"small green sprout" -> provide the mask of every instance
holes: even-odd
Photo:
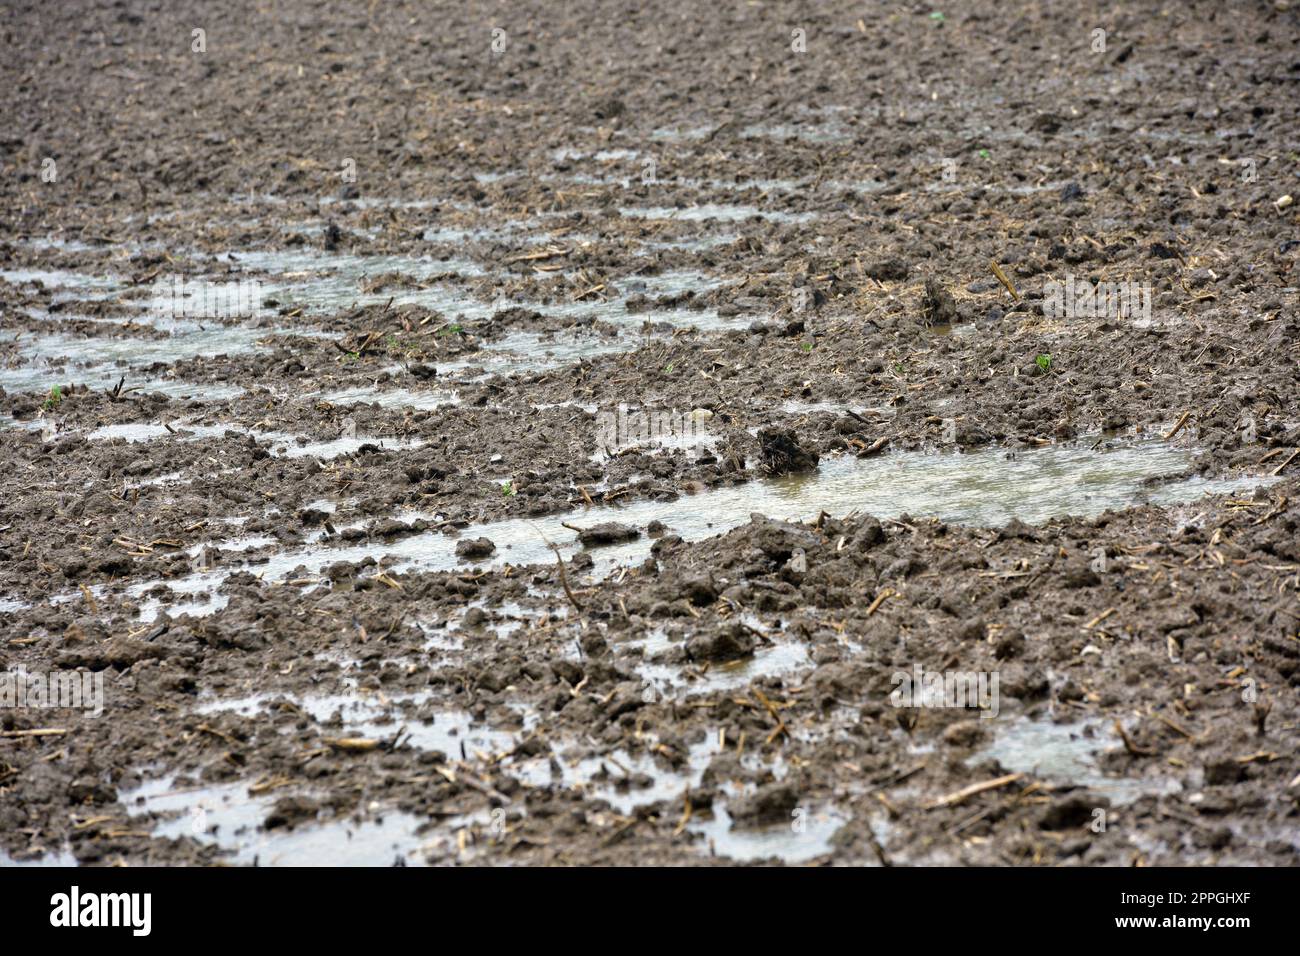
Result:
[[[503,495],[507,497],[516,496],[516,491],[512,481],[507,481],[502,483],[501,488]]]
[[[801,343],[800,347],[806,354],[812,351],[813,347],[812,343],[804,342],[806,343]]]
[[[1037,354],[1035,361],[1038,368],[1044,373],[1049,372],[1052,366],[1052,357],[1049,353]]]
[[[44,404],[44,408],[48,410],[52,409],[58,405],[62,399],[62,395],[61,386],[55,385],[50,390],[49,395]]]

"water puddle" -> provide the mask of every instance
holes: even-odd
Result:
[[[550,156],[555,162],[581,161],[589,157],[599,163],[606,163],[635,160],[641,156],[640,151],[635,149],[619,148],[599,150],[589,154],[569,147],[562,147],[551,151]]]
[[[554,744],[554,757],[547,755],[507,763],[503,768],[526,785],[577,790],[590,800],[603,800],[624,817],[633,815],[639,808],[664,803],[680,807],[687,792],[700,787],[707,768],[720,752],[718,741],[711,737],[690,745],[684,761],[675,766],[655,752],[654,738],[646,740],[644,749],[632,754],[622,747],[603,754],[588,754],[581,743]],[[845,818],[831,808],[805,809],[786,823],[756,828],[733,828],[733,820],[719,801],[715,801],[711,814],[693,816],[686,829],[702,836],[699,852],[744,861],[775,858],[790,863],[803,862],[829,852],[831,836],[844,824]],[[753,787],[723,783],[728,797],[737,797]],[[755,770],[764,760],[753,752],[742,758],[743,765]]]
[[[698,787],[705,771],[717,750],[716,740],[708,739],[690,747],[684,768],[673,770],[665,759],[644,751],[633,754],[622,748],[600,755],[573,755],[567,751],[574,750],[583,753],[582,746],[557,746],[554,762],[549,755],[516,762],[505,766],[509,773],[528,785],[536,787],[552,786],[580,790],[587,798],[606,801],[619,813],[626,815],[641,807],[665,801],[679,802],[687,790]]]
[[[132,490],[138,488],[153,487],[182,482],[186,475],[182,472],[172,472],[148,478],[133,480],[128,479],[124,480],[124,486],[126,490]]]
[[[653,300],[705,294],[724,283],[694,271],[619,278],[617,296],[556,303],[481,301],[453,278],[483,275],[483,269],[463,259],[441,260],[388,255],[351,255],[299,249],[288,251],[242,251],[226,257],[253,275],[269,274],[271,279],[260,279],[253,314],[265,320],[276,309],[302,308],[316,314],[339,308],[381,304],[416,304],[464,320],[481,321],[514,304],[562,319],[597,319],[629,329],[642,329],[646,323],[711,330],[729,326],[714,309],[667,308],[629,309],[631,298]],[[165,337],[105,336],[78,337],[58,332],[16,339],[24,364],[0,369],[0,386],[12,391],[45,390],[70,375],[92,387],[111,387],[123,370],[148,364],[259,351],[261,341],[275,334],[326,335],[315,328],[275,329],[213,323],[156,314],[145,309],[138,321],[171,334]],[[517,332],[471,356],[448,365],[450,371],[481,367],[494,374],[537,371],[635,347],[610,337],[541,334]],[[104,289],[118,281],[73,273],[10,272],[11,278],[40,278],[86,289]],[[443,395],[393,403],[424,409],[446,404],[449,399]],[[156,389],[186,398],[184,385],[174,384]],[[137,320],[112,318],[100,323],[113,329]],[[355,400],[388,401],[380,392],[362,393]],[[744,207],[716,207],[735,216],[748,215]],[[81,364],[67,367],[72,356]]]
[[[807,180],[750,178],[730,180],[683,177],[656,181],[655,185],[662,189],[674,189],[704,191],[720,190],[737,193],[754,190],[760,193],[782,192],[786,193],[813,188]],[[542,181],[575,183],[581,185],[603,186],[629,188],[639,182],[641,171],[639,167],[627,166],[624,175],[597,175],[585,173],[549,174],[541,177]]]
[[[3,851],[0,851],[0,868],[57,867],[75,867],[79,865],[74,855],[69,850],[60,850],[58,851],[48,851],[39,857],[28,859],[17,860]]]
[[[545,312],[567,316],[591,314],[607,321],[640,324],[644,321],[664,321],[679,325],[683,320],[676,317],[678,310],[659,309],[642,312],[627,312],[628,299],[633,296],[642,296],[652,300],[664,297],[677,297],[692,293],[697,297],[727,286],[728,282],[693,271],[675,270],[652,275],[631,275],[614,280],[620,294],[612,298],[537,307]],[[697,325],[708,310],[682,310],[689,317],[688,321]],[[531,303],[520,303],[527,306]]]
[[[1099,723],[1056,724],[1050,721],[1017,717],[1003,726],[991,745],[977,753],[967,761],[972,764],[992,758],[1008,771],[1026,773],[1049,782],[1079,786],[1108,798],[1113,806],[1129,804],[1143,796],[1174,793],[1182,789],[1179,780],[1168,778],[1145,779],[1106,776],[1095,758],[1098,753],[1121,745],[1119,737]]]
[[[344,199],[333,196],[321,196],[318,201],[320,206],[349,205],[363,210],[380,209],[403,209],[412,210],[431,209],[441,204],[435,200],[408,200],[392,197],[373,196]],[[283,198],[266,195],[258,198],[270,201],[284,203]]]
[[[421,391],[382,389],[376,386],[360,386],[321,394],[320,399],[335,405],[376,404],[386,408],[410,408],[418,410],[427,410],[458,403],[460,398],[452,392],[443,390]]]
[[[206,547],[217,547],[223,552],[237,552],[254,550],[276,544],[276,539],[270,536],[250,534],[222,540],[214,540],[191,546],[185,551],[192,557],[198,557]]]
[[[700,253],[709,251],[734,242],[739,238],[740,233],[725,233],[711,236],[693,236],[674,239],[649,239],[643,238],[635,240],[645,248],[653,251],[658,250],[671,250],[692,253]]]
[[[472,370],[482,370],[468,380],[472,381],[495,375],[506,375],[543,371],[584,360],[627,351],[629,344],[620,338],[581,333],[546,334],[529,332],[512,332],[493,343],[491,348],[485,348],[464,358],[438,365],[439,374],[455,377]]]
[[[203,703],[197,709],[197,713],[233,712],[247,717],[256,716],[278,702],[285,701],[320,724],[330,723],[336,715],[341,719],[341,729],[329,728],[329,736],[364,737],[379,740],[392,740],[400,734],[400,742],[421,750],[441,752],[452,760],[471,760],[483,755],[495,755],[512,749],[515,743],[514,734],[479,726],[467,712],[428,709],[429,694],[386,695],[365,693],[297,697],[283,694],[259,693],[240,698],[214,700]]]
[[[840,126],[831,124],[816,124],[779,123],[775,124],[756,124],[743,128],[740,132],[740,136],[746,139],[765,138],[783,141],[793,139],[809,143],[825,144],[830,143],[844,143],[851,140],[849,133]]]
[[[108,335],[116,332],[129,333],[139,328],[147,328],[174,335],[202,331],[205,325],[194,319],[188,319],[148,308],[149,303],[136,301],[123,304],[142,307],[138,310],[125,315],[96,316],[83,314],[69,310],[55,313],[42,309],[30,309],[25,311],[29,317],[56,325],[70,321],[101,326]]]
[[[53,236],[36,236],[30,238],[19,240],[18,244],[34,250],[43,251],[49,250],[70,253],[81,253],[103,251],[108,247],[104,245],[95,245],[81,240],[64,238]]]
[[[676,664],[642,663],[635,668],[636,673],[657,696],[687,696],[745,687],[754,680],[765,677],[781,677],[811,668],[812,662],[805,644],[793,641],[757,648],[750,657],[705,668],[684,668]]]
[[[420,260],[395,256],[322,256],[314,253],[243,253],[238,260],[246,267],[279,275],[283,278],[266,286],[263,294],[283,307],[297,305],[316,311],[377,304],[418,305],[465,321],[482,321],[507,308],[518,306],[561,318],[594,317],[619,324],[639,326],[646,321],[706,327],[718,325],[717,310],[656,309],[644,312],[628,312],[628,297],[640,293],[651,299],[693,292],[699,295],[720,287],[722,282],[694,272],[675,272],[616,280],[621,294],[607,299],[593,298],[570,302],[508,301],[502,298],[488,303],[475,297],[467,287],[446,281],[432,281],[452,270],[466,276],[481,275],[483,270],[462,260]],[[394,272],[423,285],[412,289],[400,283],[366,292],[362,290],[363,281]],[[309,277],[301,278],[292,275],[296,271]]]
[[[650,137],[652,141],[671,142],[689,142],[703,139],[716,129],[716,125],[680,125],[669,127],[664,127],[653,130]]]
[[[47,420],[38,418],[39,419],[20,420],[7,415],[0,415],[0,429],[9,428],[13,428],[30,431],[39,431],[45,428]]]
[[[893,408],[884,406],[855,408],[845,403],[839,403],[827,401],[813,401],[785,400],[778,407],[781,412],[793,415],[803,415],[820,413],[845,415],[851,410],[857,414],[879,418],[893,417],[896,413]]]
[[[372,802],[363,814],[323,821],[310,821],[288,828],[263,829],[263,824],[281,792],[274,790],[254,795],[246,782],[178,789],[171,781],[151,781],[120,797],[133,817],[151,813],[159,818],[152,835],[163,838],[189,837],[231,851],[235,862],[264,865],[353,865],[376,866],[422,862],[419,831],[427,822],[404,812],[382,811]],[[206,700],[195,709],[198,714],[234,713],[251,718],[261,717],[277,707],[285,707],[319,723],[322,736],[374,739],[441,753],[451,761],[495,758],[514,747],[515,735],[480,726],[465,711],[429,710],[430,693],[387,696],[371,692],[309,696],[264,692],[236,698]]]
[[[391,300],[394,305],[419,305],[438,311],[463,311],[466,302],[472,302],[467,290],[444,281],[434,281],[452,274],[467,277],[479,276],[484,271],[472,261],[456,258],[442,260],[394,255],[366,255],[332,254],[308,250],[276,251],[233,251],[231,258],[246,270],[270,275],[272,279],[261,282],[262,301],[273,300],[280,307],[302,307],[317,313],[347,308],[386,304]],[[403,281],[365,291],[366,283],[394,274],[400,276]]]
[[[674,184],[703,189],[721,189],[731,191],[744,192],[752,189],[763,193],[772,192],[792,192],[808,189],[811,185],[808,180],[750,178],[734,180],[712,179],[689,179],[674,180]]]
[[[400,811],[367,808],[364,816],[353,815],[322,822],[303,823],[293,828],[262,829],[262,824],[274,806],[277,794],[251,796],[247,782],[177,789],[171,781],[149,781],[136,790],[121,794],[131,816],[155,815],[161,818],[152,832],[156,838],[189,838],[230,851],[233,862],[247,865],[276,866],[389,866],[399,862],[410,865],[422,863],[417,845],[423,820]]]
[[[124,391],[137,390],[146,394],[160,393],[174,399],[207,402],[223,401],[236,399],[247,393],[242,386],[210,383],[198,383],[169,380],[148,380],[136,386],[128,381],[124,386]]]
[[[606,237],[601,233],[575,231],[560,215],[543,213],[534,216],[499,222],[495,220],[493,225],[442,225],[429,227],[421,235],[426,242],[448,245],[460,245],[470,242],[495,242],[533,246],[545,243],[577,244],[593,244],[605,241]]]
[[[315,440],[273,431],[246,431],[238,425],[203,425],[176,421],[168,425],[149,423],[127,423],[102,426],[88,433],[86,437],[91,440],[106,440],[121,439],[129,443],[146,442],[169,438],[185,441],[196,441],[220,438],[228,432],[250,436],[258,442],[271,442],[270,450],[272,457],[296,458],[310,456],[327,459],[354,453],[366,445],[374,445],[389,450],[407,450],[420,447],[425,443],[419,439],[400,440],[391,438],[346,436],[330,440]]]
[[[715,220],[723,222],[738,222],[757,217],[780,223],[803,223],[817,219],[817,214],[809,212],[800,213],[766,209],[751,205],[735,205],[706,203],[687,207],[619,207],[618,213],[625,218],[641,218],[655,220],[678,220],[696,222]]]
[[[271,329],[216,325],[159,339],[132,337],[76,337],[60,333],[20,338],[17,342],[18,352],[28,362],[14,367],[0,367],[0,386],[10,391],[47,390],[52,384],[73,382],[91,387],[112,387],[123,374],[129,375],[132,369],[157,363],[171,363],[199,357],[258,352],[261,348],[259,341],[278,333]],[[201,386],[186,386],[181,383],[164,383],[157,390],[175,390],[184,398],[186,388],[197,389]]]
[[[897,453],[870,459],[827,458],[813,474],[757,481],[669,501],[646,500],[533,519],[511,519],[474,526],[466,535],[491,539],[497,549],[488,557],[467,562],[455,556],[456,538],[430,531],[391,541],[337,545],[322,543],[281,551],[246,567],[269,581],[318,574],[333,562],[383,559],[396,572],[553,563],[549,542],[555,542],[568,558],[580,548],[567,524],[582,526],[613,519],[642,529],[656,519],[687,541],[701,540],[749,522],[754,512],[780,519],[811,520],[822,510],[838,516],[856,511],[887,518],[906,513],[960,523],[999,527],[1014,518],[1033,524],[1064,515],[1094,516],[1109,508],[1123,508],[1139,500],[1169,506],[1207,494],[1251,489],[1262,483],[1262,479],[1187,479],[1143,489],[1142,481],[1184,471],[1191,452],[1159,441],[1136,441],[1093,453],[1081,445],[1062,445],[1008,453],[996,449],[966,454]],[[647,557],[651,542],[644,534],[638,539],[592,550],[596,575]],[[221,570],[133,586],[128,593],[140,594],[161,582],[177,592],[195,594],[217,587],[231,571]]]
[[[95,275],[69,270],[29,269],[0,269],[0,278],[14,285],[38,282],[47,287],[59,290],[53,300],[60,301],[74,298],[96,300],[105,299],[126,288],[126,281],[122,276],[108,275]]]
[[[732,820],[725,808],[714,806],[711,819],[692,820],[686,829],[705,837],[705,850],[710,854],[743,862],[776,859],[788,864],[802,863],[831,852],[831,838],[847,822],[847,818],[831,808],[810,809],[792,818],[791,822],[756,828],[733,828]]]

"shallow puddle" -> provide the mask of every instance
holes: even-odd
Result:
[[[72,298],[85,299],[104,299],[127,287],[124,277],[108,274],[91,274],[70,270],[30,268],[0,270],[0,278],[16,286],[37,281],[47,287],[58,290],[53,300],[58,301]]]
[[[190,838],[231,851],[234,863],[265,866],[388,866],[399,862],[410,865],[422,863],[417,847],[422,819],[394,810],[371,810],[359,821],[352,816],[265,831],[261,827],[281,791],[252,797],[247,782],[178,789],[169,781],[150,781],[134,791],[123,793],[120,799],[133,817],[151,813],[163,816],[152,832],[156,838]]]
[[[669,308],[628,311],[632,296],[654,299],[710,292],[725,283],[697,272],[674,272],[617,279],[617,296],[551,303],[527,301],[481,301],[453,276],[481,276],[484,270],[465,259],[442,260],[389,255],[354,255],[299,249],[239,251],[226,258],[259,278],[251,317],[265,319],[278,310],[304,308],[315,314],[351,307],[382,304],[422,306],[465,321],[484,321],[502,309],[517,305],[563,319],[594,318],[637,331],[647,323],[712,330],[730,326],[714,309]],[[139,365],[259,351],[261,342],[277,333],[324,337],[320,330],[308,327],[278,329],[204,322],[158,314],[146,308],[138,317],[102,320],[105,327],[137,322],[172,333],[164,338],[108,335],[81,337],[56,332],[19,338],[17,352],[25,364],[0,369],[0,386],[11,391],[44,391],[70,380],[93,387],[112,387],[122,374]],[[474,355],[445,365],[450,372],[482,366],[486,375],[540,371],[588,358],[635,349],[636,341],[564,331],[559,335],[517,331]],[[40,278],[86,292],[118,289],[121,280],[72,273],[27,271],[11,271],[12,278]],[[446,401],[432,397],[393,404],[432,409]],[[393,273],[400,278],[364,292],[366,282]],[[150,387],[178,397],[190,397],[183,385]],[[739,217],[746,207],[716,207]],[[208,397],[195,386],[193,398]],[[386,402],[381,393],[372,400]]]
[[[70,851],[64,850],[55,851],[51,850],[36,858],[17,860],[0,850],[0,869],[9,868],[48,867],[74,867],[78,865],[78,861]]]
[[[305,821],[291,829],[262,830],[262,825],[278,797],[289,791],[273,790],[261,795],[250,795],[248,782],[177,789],[170,781],[158,780],[120,796],[133,817],[149,812],[162,816],[152,835],[164,838],[190,837],[232,851],[234,862],[264,865],[392,865],[399,859],[406,864],[422,863],[419,830],[426,821],[405,813],[377,809],[372,803],[360,821],[354,815],[323,821]],[[195,711],[199,714],[233,713],[252,718],[262,716],[282,702],[318,723],[321,736],[360,737],[401,742],[422,750],[441,752],[451,761],[494,758],[515,746],[515,734],[483,727],[463,711],[420,711],[432,697],[427,693],[386,696],[376,693],[361,693],[302,696],[265,692],[242,697],[202,701]]]
[[[280,308],[304,307],[317,312],[388,303],[391,299],[394,305],[413,304],[444,312],[464,311],[465,304],[473,302],[467,289],[450,282],[433,280],[451,274],[468,277],[480,276],[484,270],[467,259],[453,258],[443,260],[394,255],[354,255],[302,250],[233,251],[231,259],[247,270],[272,277],[260,282],[262,301],[274,300]],[[362,287],[368,282],[390,274],[400,275],[405,282],[367,292]]]
[[[805,810],[789,822],[754,828],[735,828],[725,808],[714,806],[711,819],[693,819],[686,829],[704,836],[703,848],[706,853],[743,862],[777,859],[785,863],[802,863],[831,852],[831,837],[847,822],[845,817],[830,808]]]
[[[683,696],[740,688],[759,678],[785,676],[810,667],[812,662],[805,644],[794,640],[757,648],[750,657],[705,668],[701,667],[686,668],[677,664],[643,663],[635,667],[636,674],[659,696]]]
[[[1017,717],[998,728],[994,742],[970,758],[968,764],[993,758],[1009,772],[1026,773],[1044,781],[1085,787],[1090,792],[1108,797],[1112,806],[1126,805],[1143,796],[1174,793],[1182,789],[1180,781],[1170,778],[1121,778],[1104,774],[1096,759],[1098,753],[1121,745],[1120,738],[1098,721],[1067,724]]]
[[[827,459],[811,474],[748,482],[670,501],[639,500],[622,507],[606,506],[534,519],[512,519],[473,526],[464,535],[489,538],[497,548],[488,558],[465,562],[454,555],[457,538],[430,531],[393,541],[344,545],[317,544],[272,554],[266,561],[249,564],[246,569],[274,582],[293,574],[315,575],[331,563],[387,558],[392,569],[433,571],[460,568],[553,563],[552,541],[569,557],[580,548],[567,524],[582,526],[613,520],[643,528],[656,519],[687,541],[701,540],[749,522],[755,512],[779,519],[812,520],[823,510],[839,517],[854,511],[889,518],[905,513],[960,523],[1000,527],[1015,517],[1031,525],[1064,515],[1092,516],[1139,502],[1174,505],[1203,495],[1254,488],[1263,480],[1251,478],[1210,480],[1196,477],[1143,489],[1142,481],[1183,471],[1191,460],[1188,450],[1149,439],[1094,452],[1080,445],[1062,445],[1014,452],[990,450],[965,454],[898,453],[862,460],[854,458]],[[643,534],[638,540],[592,549],[597,574],[645,559],[653,542]],[[198,593],[217,586],[231,571],[226,569],[164,581],[180,593]],[[141,594],[159,581],[133,586],[129,593]]]
[[[196,708],[199,713],[231,712],[253,717],[283,700],[321,724],[328,724],[336,714],[341,720],[341,729],[325,728],[331,736],[365,737],[389,741],[400,733],[401,741],[421,750],[439,751],[452,760],[472,760],[481,754],[492,755],[512,749],[516,737],[508,732],[493,730],[476,723],[467,712],[443,710],[422,714],[417,711],[432,698],[429,694],[400,694],[392,696],[364,693],[297,697],[285,694],[261,693],[239,698],[210,700]]]
[[[780,123],[776,124],[755,124],[741,129],[740,136],[747,139],[760,138],[783,140],[796,139],[804,142],[821,144],[849,142],[851,138],[848,131],[837,125],[832,124],[794,123]]]
[[[529,786],[577,789],[588,799],[605,801],[620,814],[631,817],[639,808],[662,803],[681,805],[687,792],[700,787],[707,768],[720,751],[717,739],[710,737],[690,746],[685,761],[676,768],[654,753],[651,739],[644,750],[632,754],[622,747],[605,754],[570,757],[569,751],[583,752],[582,744],[554,744],[555,757],[545,756],[504,764],[506,771]],[[830,838],[846,819],[831,809],[802,810],[787,823],[754,828],[734,828],[732,819],[724,808],[725,797],[714,803],[711,817],[694,816],[686,828],[705,837],[698,845],[700,853],[746,861],[774,858],[795,864],[828,853]],[[725,783],[723,789],[733,798],[753,789]],[[741,762],[753,768],[764,762],[758,754],[747,754]]]
[[[813,401],[787,400],[778,405],[779,410],[785,413],[795,415],[802,415],[822,413],[844,415],[851,411],[857,414],[885,418],[893,417],[896,413],[894,408],[883,406],[870,407],[860,406],[854,410],[849,404],[824,401]]]
[[[666,801],[674,802],[682,799],[687,790],[698,787],[705,771],[717,751],[716,741],[708,739],[690,747],[684,767],[672,769],[665,760],[647,751],[631,754],[622,747],[609,753],[587,756],[571,756],[569,750],[583,751],[582,745],[555,745],[554,762],[549,754],[504,765],[508,772],[522,782],[535,787],[551,786],[579,790],[589,799],[604,800],[619,813],[628,815],[636,808]]]
[[[183,421],[174,421],[167,425],[151,423],[124,423],[103,426],[88,433],[86,437],[91,440],[107,440],[120,439],[132,444],[171,438],[182,441],[199,441],[222,437],[228,432],[251,437],[259,442],[270,442],[271,457],[296,458],[310,456],[329,459],[356,452],[365,445],[373,445],[386,449],[401,450],[421,447],[424,443],[419,439],[402,440],[389,437],[367,436],[347,436],[329,440],[313,440],[278,432],[253,430],[248,432],[238,425],[216,425],[190,424]]]
[[[494,375],[508,375],[543,371],[587,359],[628,351],[634,346],[626,338],[601,336],[586,332],[549,334],[527,332],[512,332],[483,349],[459,360],[438,364],[438,374],[460,379],[464,372],[475,371],[474,380]]]
[[[148,380],[142,383],[132,383],[128,380],[123,387],[124,392],[138,391],[145,394],[160,393],[174,399],[201,402],[210,402],[232,400],[240,397],[247,392],[242,386],[208,383],[197,383],[169,380]]]
[[[706,252],[737,241],[740,237],[740,232],[728,232],[715,235],[701,235],[685,237],[674,239],[660,239],[640,238],[636,240],[644,247],[651,250],[678,250],[691,253]]]
[[[38,431],[43,430],[46,426],[47,420],[38,418],[21,420],[16,419],[9,415],[0,415],[0,429],[9,428],[13,428],[30,431]]]
[[[651,132],[650,140],[664,142],[683,142],[699,140],[703,139],[716,129],[717,125],[683,125],[657,128]]]
[[[695,272],[674,272],[616,280],[620,295],[606,299],[592,298],[568,302],[508,301],[503,299],[487,302],[475,297],[466,285],[433,279],[450,271],[467,276],[481,275],[483,270],[464,260],[423,260],[394,256],[325,256],[301,253],[243,253],[238,260],[245,266],[279,275],[281,280],[266,284],[262,294],[282,307],[297,305],[316,311],[377,304],[418,305],[464,321],[485,321],[501,310],[517,306],[562,318],[596,317],[610,322],[638,327],[646,321],[710,328],[720,324],[715,310],[665,309],[629,312],[626,306],[629,296],[640,293],[649,298],[680,295],[691,290],[700,295],[724,284],[719,280]],[[363,293],[362,281],[395,272],[426,287],[414,288],[399,284]],[[484,352],[511,348],[511,343],[491,343]]]
[[[384,389],[377,386],[360,386],[321,394],[319,399],[337,405],[376,404],[386,408],[412,408],[418,410],[428,410],[460,402],[456,394],[445,390],[415,391],[400,389]]]
[[[259,341],[277,333],[270,329],[215,325],[159,339],[128,336],[116,337],[100,336],[78,337],[57,333],[19,338],[16,353],[27,360],[27,364],[0,369],[0,386],[15,391],[70,383],[112,386],[125,373],[129,379],[131,369],[159,362],[170,363],[193,358],[253,352],[259,349]]]
[[[626,218],[640,218],[656,220],[681,220],[690,222],[713,220],[725,222],[736,222],[758,217],[781,223],[803,223],[817,219],[817,214],[809,212],[800,213],[762,208],[751,205],[738,205],[706,203],[697,205],[680,207],[639,207],[625,206],[618,209],[619,214]]]

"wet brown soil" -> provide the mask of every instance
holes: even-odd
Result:
[[[1300,853],[1300,411],[1296,130],[1300,12],[1281,2],[1142,4],[1088,18],[1040,4],[729,6],[608,4],[264,5],[13,3],[3,34],[0,168],[0,673],[78,672],[103,677],[103,713],[0,705],[0,862],[69,858],[86,864],[412,863],[1295,864]],[[1178,454],[1118,497],[1082,498],[1087,516],[957,522],[902,469],[875,516],[817,483],[849,463],[959,461],[1015,516],[1018,491],[997,486],[1051,448],[1104,455],[1113,446]],[[1150,315],[1051,315],[1044,303],[1064,279],[1149,285]],[[893,693],[915,669],[998,678],[993,707],[912,706]],[[248,315],[174,315],[156,308],[157,283],[257,283]],[[703,425],[707,443],[610,443],[603,423],[622,406],[669,411]],[[736,519],[733,502],[785,490],[791,511]]]

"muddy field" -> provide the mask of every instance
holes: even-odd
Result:
[[[1076,4],[726,3],[37,3],[14,0],[0,34],[0,864],[420,864],[1295,865],[1300,861],[1300,230],[1300,6],[1283,2]]]

